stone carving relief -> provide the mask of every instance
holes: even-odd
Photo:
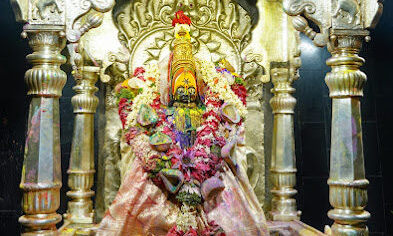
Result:
[[[200,0],[177,0],[173,2],[167,1],[136,1],[132,4],[114,10],[115,20],[118,26],[120,32],[119,39],[126,48],[130,49],[130,65],[135,66],[139,66],[153,61],[157,61],[169,53],[173,39],[173,28],[171,24],[172,17],[177,10],[182,10],[194,20],[191,29],[194,49],[194,53],[211,57],[213,61],[217,61],[225,56],[239,71],[242,63],[241,53],[251,38],[250,30],[251,26],[251,18],[239,5],[229,0],[216,0],[212,1]]]
[[[337,1],[336,2],[336,9],[333,15],[334,18],[340,17],[340,15],[343,19],[346,15],[348,19],[348,23],[351,24],[355,23],[356,24],[360,24],[360,17],[359,12],[360,14],[360,8],[359,3],[355,0],[339,0]]]
[[[361,10],[360,3],[356,0],[336,0],[333,2],[332,9],[332,27],[336,28],[337,29],[360,29],[362,28],[361,21]]]
[[[242,74],[245,79],[248,94],[247,103],[248,114],[245,122],[246,132],[246,141],[247,149],[246,153],[247,159],[247,173],[251,184],[261,204],[264,204],[265,200],[265,171],[264,173],[265,165],[264,135],[265,127],[265,112],[263,109],[263,84],[261,78],[265,73],[265,69],[259,64],[262,60],[262,56],[246,49],[247,52],[244,57],[244,63],[242,68],[243,74]]]
[[[293,16],[297,16],[294,21],[294,26],[298,31],[303,32],[309,37],[311,38],[316,45],[322,47],[326,45],[329,39],[329,29],[331,26],[331,21],[327,12],[323,11],[319,8],[316,7],[316,1],[292,0],[283,1],[283,7],[287,14]],[[299,14],[303,14],[307,17],[312,15],[314,17],[309,17],[319,28],[319,33],[316,32],[308,26],[308,22]],[[322,0],[321,4],[329,5],[330,7],[331,2],[329,1]]]
[[[67,14],[66,18],[67,24],[66,26],[67,38],[70,42],[77,42],[80,38],[85,33],[92,28],[97,27],[102,24],[103,17],[102,13],[107,12],[113,8],[115,1],[113,0],[67,0]]]
[[[36,14],[32,13],[35,15],[36,15],[35,19],[37,19],[37,13],[38,13],[40,19],[49,19],[51,14],[60,14],[65,10],[63,10],[61,5],[55,0],[41,0],[37,2],[36,3]]]
[[[103,20],[103,13],[110,11],[113,7],[115,3],[115,0],[10,0],[16,16],[17,21],[28,23],[28,27],[40,25],[45,25],[45,27],[65,27],[64,32],[69,42],[73,43],[78,42],[81,36],[91,29],[100,26]]]
[[[128,70],[128,63],[130,55],[126,49],[124,52],[113,53],[109,53],[107,57],[103,62],[104,67],[101,72],[101,81],[106,84],[105,99],[105,116],[106,120],[105,125],[105,140],[102,148],[104,159],[104,168],[105,174],[100,176],[104,177],[103,205],[105,208],[112,203],[120,186],[123,172],[121,167],[125,160],[121,158],[127,153],[127,149],[131,149],[122,140],[122,128],[120,120],[118,116],[118,110],[114,90],[115,85],[128,78],[129,75]],[[99,209],[99,214],[104,209]]]
[[[383,10],[382,2],[378,0],[332,0],[328,1],[324,0],[317,0],[313,1],[303,0],[283,0],[283,10],[289,15],[294,16],[294,27],[299,31],[304,33],[313,40],[315,45],[322,47],[326,46],[329,42],[329,35],[330,31],[339,30],[364,30],[375,27]],[[320,31],[319,33],[316,32],[308,26],[308,23],[306,18],[315,23],[319,27]]]
[[[242,67],[242,74],[245,79],[246,83],[246,87],[249,95],[248,100],[248,108],[254,107],[258,109],[260,108],[260,103],[254,105],[254,102],[259,102],[262,98],[263,94],[262,93],[262,88],[263,84],[260,78],[265,74],[265,70],[263,66],[259,65],[262,60],[261,55],[253,53],[249,51],[244,58],[244,63]]]
[[[46,23],[51,24],[56,24],[63,23],[65,18],[65,4],[64,0],[35,0],[29,2],[29,6],[31,10],[29,11],[30,17],[33,23],[40,24]]]

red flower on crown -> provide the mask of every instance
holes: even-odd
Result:
[[[180,10],[175,13],[175,17],[172,22],[172,26],[175,26],[177,24],[186,24],[191,25],[191,19],[187,16],[185,15],[183,11]]]

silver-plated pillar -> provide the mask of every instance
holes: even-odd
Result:
[[[274,87],[271,92],[275,94],[270,101],[274,116],[274,121],[272,147],[271,166],[271,175],[273,186],[271,191],[273,195],[272,204],[272,208],[269,215],[272,220],[279,221],[289,221],[299,219],[299,214],[296,205],[296,200],[292,197],[298,192],[294,188],[296,181],[296,162],[294,136],[294,124],[293,117],[296,100],[291,94],[296,91],[292,86],[292,79],[287,64],[287,68],[271,68],[271,76]]]
[[[370,215],[365,209],[367,202],[367,190],[368,182],[365,178],[360,107],[360,99],[363,95],[363,88],[367,78],[365,74],[359,69],[364,63],[364,59],[358,56],[363,40],[370,41],[368,29],[374,28],[377,24],[383,8],[381,0],[364,0],[360,1],[352,0],[334,0],[330,1],[322,0],[283,0],[283,8],[286,13],[294,17],[294,27],[299,31],[304,33],[313,40],[314,44],[321,47],[327,46],[332,57],[327,60],[327,65],[332,67],[332,71],[326,75],[325,80],[329,88],[332,101],[331,154],[330,152],[329,200],[334,209],[328,212],[328,217],[335,221],[331,228],[331,234],[335,236],[368,236],[366,222]],[[318,33],[311,28],[305,18],[315,23],[319,28]]]
[[[60,203],[61,173],[60,131],[59,108],[59,98],[62,94],[62,90],[66,82],[67,77],[65,72],[60,69],[60,65],[66,62],[65,57],[60,54],[65,45],[65,41],[63,27],[40,25],[26,25],[21,36],[28,37],[33,53],[27,56],[27,60],[33,65],[32,69],[28,70],[25,75],[25,80],[29,89],[28,93],[32,98],[30,103],[24,162],[20,187],[23,191],[22,207],[25,214],[19,218],[19,222],[24,226],[24,236],[38,235],[42,236],[57,235],[56,224],[61,221],[61,216],[56,213]]]
[[[93,203],[90,197],[94,196],[94,191],[91,189],[94,184],[94,175],[95,171],[94,162],[94,116],[98,103],[98,98],[93,94],[99,90],[94,86],[99,77],[99,67],[91,66],[82,66],[80,75],[74,73],[77,85],[74,88],[76,94],[72,99],[75,116],[73,137],[69,170],[66,172],[69,174],[68,185],[71,190],[67,192],[67,196],[72,199],[68,203],[68,208],[66,216],[67,220],[72,223],[83,224],[89,224],[94,223],[94,216]]]
[[[330,43],[329,50],[332,54],[332,58],[327,60],[327,65],[332,66],[332,71],[326,75],[325,81],[329,88],[332,101],[332,119],[331,142],[330,165],[330,174],[328,182],[330,187],[329,194],[330,203],[335,209],[328,211],[328,217],[335,221],[331,228],[333,235],[342,236],[361,236],[368,235],[368,229],[365,223],[370,217],[370,213],[364,210],[367,203],[367,187],[369,183],[365,178],[364,158],[363,153],[362,132],[360,106],[360,97],[363,96],[363,88],[367,78],[366,74],[358,69],[364,64],[364,59],[358,56],[364,37],[368,36],[368,31],[359,31],[338,30],[333,32],[331,45]]]

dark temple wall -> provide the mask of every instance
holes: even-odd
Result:
[[[372,33],[372,41],[364,46],[362,56],[368,61],[362,69],[368,74],[368,81],[365,88],[365,96],[362,101],[364,149],[367,179],[371,182],[368,189],[369,201],[367,209],[371,212],[372,216],[368,223],[372,236],[393,236],[393,98],[393,78],[391,74],[393,66],[393,1],[385,1],[385,9],[379,25]],[[324,76],[330,69],[324,64],[329,55],[326,49],[315,48],[309,39],[302,37],[302,64],[300,80],[294,84],[298,101],[295,124],[295,129],[297,156],[298,180],[297,188],[299,192],[297,196],[299,210],[303,211],[302,220],[320,230],[331,223],[326,214],[329,209],[327,180],[329,167],[331,102],[328,96],[328,90],[324,82]],[[0,76],[2,84],[0,88],[0,227],[0,235],[19,235],[20,229],[17,219],[22,213],[20,204],[21,200],[21,193],[19,186],[23,160],[23,154],[29,99],[26,95],[26,86],[23,79],[24,73],[30,67],[24,57],[31,51],[26,40],[21,38],[22,25],[15,22],[9,0],[0,0]],[[73,126],[73,116],[71,103],[73,80],[70,75],[63,92],[63,96],[60,100],[63,183],[66,181]],[[64,213],[66,209],[66,187],[62,187],[61,205],[58,213]],[[69,73],[70,68],[63,65],[63,69]]]

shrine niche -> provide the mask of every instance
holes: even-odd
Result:
[[[194,54],[215,62],[225,59],[231,62],[235,70],[244,75],[250,91],[249,101],[259,103],[258,107],[251,108],[258,118],[258,124],[246,129],[253,143],[249,145],[247,150],[249,162],[256,163],[248,170],[253,185],[259,193],[259,199],[263,202],[265,192],[264,181],[264,161],[263,146],[258,144],[263,143],[263,134],[262,83],[262,76],[266,76],[264,67],[257,62],[261,60],[262,55],[254,52],[246,47],[250,42],[251,36],[252,18],[241,6],[229,1],[225,2],[217,1],[208,2],[200,1],[190,2],[187,6],[183,1],[165,3],[149,1],[134,1],[115,6],[113,12],[116,26],[119,30],[118,35],[119,41],[123,47],[121,53],[108,52],[112,61],[104,62],[106,68],[103,76],[108,82],[106,102],[106,113],[117,115],[117,107],[114,103],[114,85],[131,76],[135,68],[162,60],[171,51],[174,38],[172,19],[176,9],[185,9],[195,23],[191,27],[190,33]],[[103,156],[105,169],[111,170],[105,172],[105,206],[107,207],[116,193],[131,157],[128,151],[128,146],[123,143],[120,133],[121,128],[120,121],[115,122],[119,128],[115,129],[111,118],[107,123],[107,127],[112,127],[107,132],[106,136],[108,139],[106,149],[107,156]],[[114,72],[121,64],[124,69],[118,78],[119,72]],[[119,142],[122,150],[117,151],[119,145],[109,147],[108,145]],[[224,7],[227,3],[233,6],[229,12]],[[117,141],[110,139],[115,136]],[[224,14],[220,16],[220,9]],[[144,17],[152,20],[146,21]]]
[[[21,187],[24,191],[23,209],[26,214],[19,219],[27,235],[231,235],[367,235],[366,221],[370,213],[364,211],[367,181],[364,177],[361,135],[354,138],[345,127],[346,118],[357,118],[356,130],[361,134],[360,115],[355,104],[367,77],[358,69],[364,61],[357,54],[363,39],[369,40],[367,29],[375,25],[381,10],[381,4],[373,0],[360,3],[356,0],[311,3],[300,0],[270,1],[261,0],[254,4],[240,0],[118,0],[28,0],[12,0],[17,19],[26,22],[22,36],[27,37],[34,52],[27,57],[34,67],[26,73],[26,81],[30,88],[29,93],[32,97]],[[293,119],[296,102],[292,83],[299,78],[300,56],[298,31],[305,33],[318,46],[328,46],[333,56],[328,62],[334,70],[325,77],[334,102],[333,113],[332,144],[331,175],[329,180],[331,203],[334,208],[328,215],[336,222],[324,234],[301,222],[295,199],[296,167]],[[58,100],[67,77],[59,66],[67,61],[59,52],[67,45],[73,76],[76,82],[75,95],[72,100],[75,116],[74,130],[68,175],[68,205],[63,225],[58,231],[55,225],[63,219],[56,211],[59,205],[61,181],[58,118]],[[351,141],[361,144],[349,154],[338,144]],[[341,175],[352,164],[356,179]],[[305,16],[319,26],[318,33],[310,28]],[[339,199],[351,197],[355,200],[354,206]],[[94,139],[98,140],[98,154],[94,154]],[[266,89],[268,83],[272,84],[271,92]],[[346,114],[350,107],[355,113]],[[92,190],[96,182],[97,192]]]

